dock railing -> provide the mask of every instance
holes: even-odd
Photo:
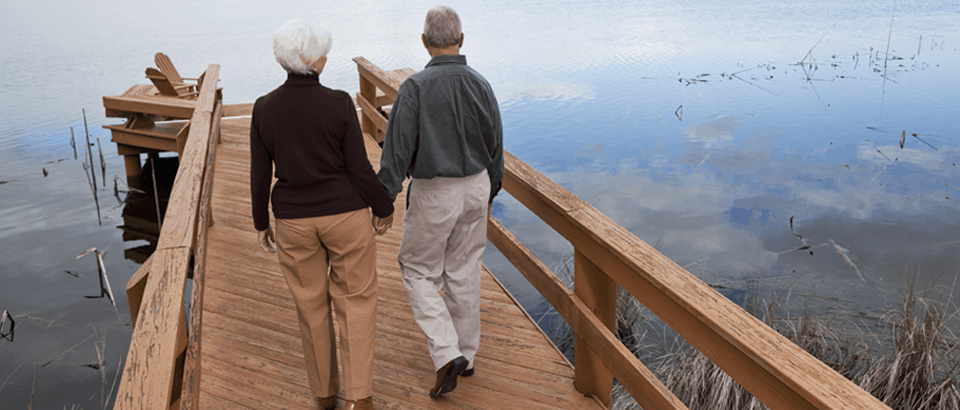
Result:
[[[504,189],[574,246],[574,291],[567,286],[494,218],[488,220],[488,238],[575,330],[575,387],[585,394],[594,395],[609,407],[614,376],[644,409],[687,409],[613,333],[616,319],[618,284],[768,407],[772,409],[888,409],[883,403],[751,315],[587,203],[506,151]],[[363,114],[363,131],[382,141],[388,119],[378,109],[393,101],[402,82],[413,70],[383,71],[362,57],[356,57],[361,85],[357,100]]]
[[[202,283],[205,235],[210,222],[210,199],[213,165],[222,114],[222,100],[216,89],[219,65],[208,65],[191,117],[189,132],[183,150],[156,250],[131,279],[127,286],[133,332],[114,408],[119,409],[140,409],[195,408],[194,387],[200,378],[196,359],[199,354],[199,329],[203,287]],[[194,281],[191,299],[190,335],[188,339],[185,311],[185,286],[192,267]]]

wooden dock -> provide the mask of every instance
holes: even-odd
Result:
[[[213,224],[207,233],[200,364],[199,405],[201,409],[240,408],[263,409],[313,409],[311,393],[308,387],[294,301],[279,269],[276,255],[260,250],[252,220],[249,180],[249,118],[224,119],[221,130],[222,141],[217,150],[212,195]],[[573,368],[504,288],[486,269],[483,274],[481,346],[475,362],[476,375],[461,379],[458,388],[444,399],[432,400],[427,394],[435,378],[425,339],[414,321],[400,274],[397,258],[400,243],[405,194],[401,193],[395,206],[397,211],[393,228],[385,235],[378,237],[378,314],[375,353],[374,401],[377,409],[586,409],[603,407],[573,388]],[[379,168],[380,147],[367,135],[367,152],[373,166]]]
[[[884,404],[733,303],[587,203],[506,151],[503,189],[574,246],[574,290],[565,284],[494,218],[488,218],[488,238],[575,330],[575,368],[569,363],[495,277],[484,267],[481,299],[481,344],[475,363],[476,373],[444,398],[435,400],[426,395],[435,378],[425,341],[413,319],[399,272],[397,256],[402,230],[403,193],[398,198],[394,228],[378,239],[378,312],[375,351],[374,401],[377,409],[600,409],[610,405],[614,377],[644,409],[687,409],[615,335],[618,285],[628,292],[770,409],[890,409]],[[133,134],[131,144],[164,126],[153,119],[190,119],[173,137],[181,161],[155,252],[129,280],[127,292],[134,329],[114,408],[123,409],[313,409],[313,399],[308,387],[294,304],[274,255],[260,250],[253,226],[249,182],[249,118],[223,118],[250,113],[250,104],[224,106],[216,84],[220,66],[209,65],[195,98],[187,102],[177,96],[159,96],[143,86],[129,95],[103,98],[107,115],[128,118],[119,133]],[[384,71],[358,56],[360,92],[356,97],[369,159],[377,169],[387,113],[401,83],[413,70]],[[139,173],[141,151],[156,149],[135,145],[118,150],[127,158],[128,172]],[[186,294],[187,277],[193,277],[192,293]]]

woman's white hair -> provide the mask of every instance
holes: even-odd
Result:
[[[424,33],[425,39],[429,46],[437,48],[444,48],[450,46],[459,44],[461,39],[461,22],[457,13],[449,7],[441,5],[428,11],[425,21],[424,28]]]
[[[319,59],[327,55],[331,48],[332,38],[329,32],[310,22],[297,19],[292,19],[275,31],[273,35],[273,46],[276,60],[286,71],[306,75],[315,71],[309,66]]]

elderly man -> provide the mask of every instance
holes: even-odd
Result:
[[[336,409],[339,380],[331,304],[335,309],[340,330],[340,354],[343,370],[345,410],[372,410],[374,337],[376,325],[377,281],[376,270],[376,246],[370,208],[375,217],[388,217],[393,213],[392,199],[377,178],[367,157],[354,105],[348,93],[323,86],[319,81],[331,46],[331,35],[312,23],[294,20],[278,29],[274,35],[275,58],[288,73],[283,85],[256,100],[252,114],[250,134],[252,213],[260,244],[266,252],[277,252],[281,271],[296,303],[308,381],[320,409]],[[276,250],[271,243],[274,235],[270,226],[268,200],[272,202],[276,225]],[[278,179],[271,191],[272,175]]]
[[[457,384],[457,376],[471,376],[480,338],[481,259],[486,245],[486,222],[492,200],[499,191],[504,171],[502,144],[502,125],[497,101],[490,85],[482,76],[467,65],[465,56],[458,54],[463,42],[460,20],[455,10],[440,5],[427,13],[422,40],[431,58],[424,70],[409,77],[400,87],[388,124],[378,177],[393,199],[401,191],[404,178],[410,176],[402,242],[398,257],[414,316],[426,338],[437,376],[429,395],[437,397],[453,390]],[[382,228],[392,223],[392,216],[380,222]]]

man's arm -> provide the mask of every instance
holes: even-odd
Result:
[[[503,137],[502,121],[500,115],[499,106],[495,96],[490,89],[490,107],[488,108],[491,113],[490,118],[492,122],[491,127],[493,132],[487,144],[490,149],[492,160],[487,169],[491,190],[488,204],[492,204],[493,200],[501,189],[504,172]]]
[[[408,79],[400,87],[389,119],[381,157],[380,170],[377,175],[379,179],[386,189],[391,200],[395,200],[402,188],[402,184],[405,179],[416,148],[416,141],[419,134],[419,102],[416,87]]]

